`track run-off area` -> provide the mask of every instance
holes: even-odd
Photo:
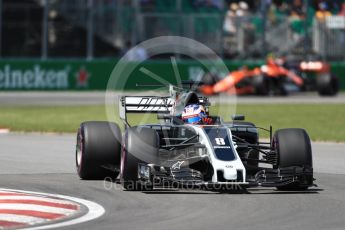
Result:
[[[194,229],[265,229],[269,230],[292,229],[344,229],[345,223],[345,143],[325,143],[320,142],[312,144],[314,169],[317,187],[313,187],[308,191],[283,192],[270,188],[251,188],[244,192],[217,192],[198,190],[135,192],[124,191],[120,185],[106,181],[81,181],[77,175],[75,167],[75,134],[59,134],[13,133],[0,128],[0,229],[24,228],[35,229],[47,229],[51,228],[66,229],[149,229],[169,229],[173,230]],[[22,106],[99,105],[105,103],[105,92],[0,92],[0,106]],[[341,93],[335,97],[319,97],[315,92],[304,94],[293,94],[286,97],[260,97],[246,96],[237,98],[237,102],[243,104],[295,104],[305,103],[312,104],[345,104],[345,94]],[[228,95],[210,98],[211,102],[220,103],[228,103]],[[125,93],[131,95],[147,95],[151,93]],[[124,92],[117,92],[112,95],[119,98]],[[151,91],[152,95],[158,94]]]
[[[0,175],[1,187],[9,189],[7,193],[20,193],[16,196],[23,197],[28,192],[35,202],[39,199],[55,199],[79,205],[81,211],[76,214],[71,214],[74,218],[67,216],[63,223],[53,219],[51,227],[62,229],[212,229],[329,229],[343,229],[345,212],[345,144],[333,143],[312,143],[315,174],[317,187],[313,187],[309,191],[285,192],[278,191],[273,188],[252,188],[244,192],[217,192],[197,190],[135,192],[124,191],[120,185],[106,181],[83,181],[78,178],[75,169],[75,136],[70,134],[43,134],[9,133],[0,135],[1,156],[0,167]],[[42,226],[40,225],[31,229],[47,229],[50,225]],[[0,220],[2,216],[1,209],[1,194],[7,190],[0,190]],[[91,202],[94,206],[88,208],[82,201]],[[88,214],[98,218],[91,221],[89,217],[84,216]],[[103,206],[105,214],[101,216]]]

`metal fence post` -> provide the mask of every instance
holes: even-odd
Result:
[[[43,10],[42,27],[42,36],[41,53],[41,57],[43,60],[47,59],[48,55],[48,20],[49,4],[49,0],[43,0],[44,7]]]
[[[304,40],[304,58],[307,58],[308,53],[309,55],[310,49],[309,47],[310,43],[309,37],[308,24],[308,15],[309,1],[307,1],[309,0],[305,1],[305,6],[304,4],[305,9],[305,13],[304,26],[305,33]]]
[[[341,36],[341,42],[343,45],[343,60],[341,61],[345,61],[345,27],[344,27],[341,32],[342,33]],[[344,21],[345,19],[345,14],[344,16]]]
[[[122,33],[122,27],[121,23],[123,19],[122,18],[122,1],[115,1],[114,4],[114,8],[116,12],[116,29],[115,27],[116,39],[117,41],[121,41],[121,44],[122,50],[125,46],[126,41],[124,41],[124,37]]]
[[[2,57],[2,32],[3,24],[2,24],[3,22],[2,18],[3,12],[3,3],[2,5],[3,0],[0,0],[0,57]]]
[[[261,7],[262,24],[262,38],[261,36],[262,41],[262,45],[261,54],[262,58],[265,58],[267,50],[266,43],[266,32],[267,14],[267,0],[261,0]]]
[[[139,24],[139,15],[141,12],[140,2],[135,0],[133,2],[132,0],[132,5],[134,12],[131,31],[131,47],[134,47],[138,42],[139,41],[138,36],[139,35],[138,32],[139,29],[137,28]]]
[[[92,60],[93,58],[93,46],[94,48],[93,39],[93,6],[94,4],[93,0],[88,0],[88,7],[87,5],[88,11],[88,17],[87,34],[87,58],[88,60]]]
[[[223,26],[225,19],[225,15],[223,14],[219,16],[220,18],[220,23],[219,21],[220,25],[219,24],[220,28],[220,37],[221,35],[220,41],[221,39],[220,48],[220,54],[221,58],[224,58],[224,49],[225,39],[225,35],[224,31],[225,33]]]
[[[184,18],[182,14],[182,4],[181,0],[177,0],[179,1],[176,1],[176,12],[178,12],[174,15],[178,17],[177,18],[178,28],[177,27],[178,36],[182,36],[182,25]],[[177,53],[175,55],[176,59],[179,60],[181,59],[181,55],[180,52],[181,52],[180,48],[178,48]]]

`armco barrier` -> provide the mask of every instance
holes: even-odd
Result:
[[[46,61],[30,60],[2,60],[0,63],[0,91],[41,90],[104,90],[106,86],[113,69],[116,64],[116,60],[97,60],[93,61],[79,60],[50,60]],[[172,83],[176,83],[173,68],[170,61],[150,61],[139,64],[126,80],[125,90],[137,90],[136,83],[156,83],[153,79],[141,72],[139,68],[144,67],[149,70],[168,81]],[[178,62],[178,69],[182,80],[195,79],[206,69],[199,62],[193,61]],[[341,84],[343,91],[345,88],[345,63],[332,63],[332,71],[342,79]],[[244,62],[231,62],[229,60],[226,64],[229,70],[233,70],[245,65],[249,67],[258,66],[260,62],[255,63],[253,62],[248,63]],[[127,76],[113,76],[121,80]],[[207,67],[212,70],[212,66]]]

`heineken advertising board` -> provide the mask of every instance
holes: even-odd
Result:
[[[105,90],[112,71],[117,61],[106,60],[98,61],[36,61],[28,60],[14,61],[0,61],[0,90],[3,91],[28,90]],[[153,81],[148,76],[144,76],[140,71],[136,70],[144,65],[148,69],[164,78],[172,83],[176,82],[173,73],[170,62],[148,62],[135,69],[126,80],[125,89],[136,89],[136,83],[147,83]],[[187,72],[182,69],[180,70],[184,73],[182,79],[188,79]],[[180,68],[186,68],[183,64]],[[116,76],[121,80],[122,76]],[[166,71],[169,67],[171,71]]]
[[[116,64],[116,60],[98,60],[94,61],[78,60],[68,61],[52,60],[46,61],[24,60],[16,60],[6,61],[0,61],[0,91],[40,90],[105,90],[113,69]],[[138,90],[135,83],[153,83],[153,79],[139,71],[139,68],[144,67],[159,76],[172,83],[176,83],[173,69],[170,61],[152,61],[142,63],[136,67],[134,71],[130,74],[128,78],[122,80],[126,82],[124,90]],[[178,69],[182,80],[192,79],[196,81],[206,68],[196,61],[184,61],[178,63]],[[341,63],[332,65],[332,69],[341,79],[345,74],[345,64]],[[232,70],[236,69],[245,64],[251,67],[259,65],[259,63],[227,62],[228,69]],[[125,76],[115,76],[120,82]],[[345,89],[345,81],[341,80],[342,89]],[[120,87],[115,90],[122,90]]]
[[[13,68],[10,64],[6,64],[0,71],[0,88],[9,89],[69,89],[69,83],[68,79],[69,77],[70,67],[66,66],[60,69],[47,69],[38,64],[31,67],[33,68],[23,69]]]
[[[19,61],[0,61],[0,90],[105,90],[108,79],[115,62],[108,61],[104,62],[70,61],[40,61],[23,60]]]

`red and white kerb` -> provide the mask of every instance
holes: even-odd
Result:
[[[53,221],[59,221],[70,217],[79,212],[81,206],[77,203],[72,201],[47,196],[43,196],[21,192],[3,191],[0,190],[0,229],[23,228],[32,226],[37,225],[46,224]]]

